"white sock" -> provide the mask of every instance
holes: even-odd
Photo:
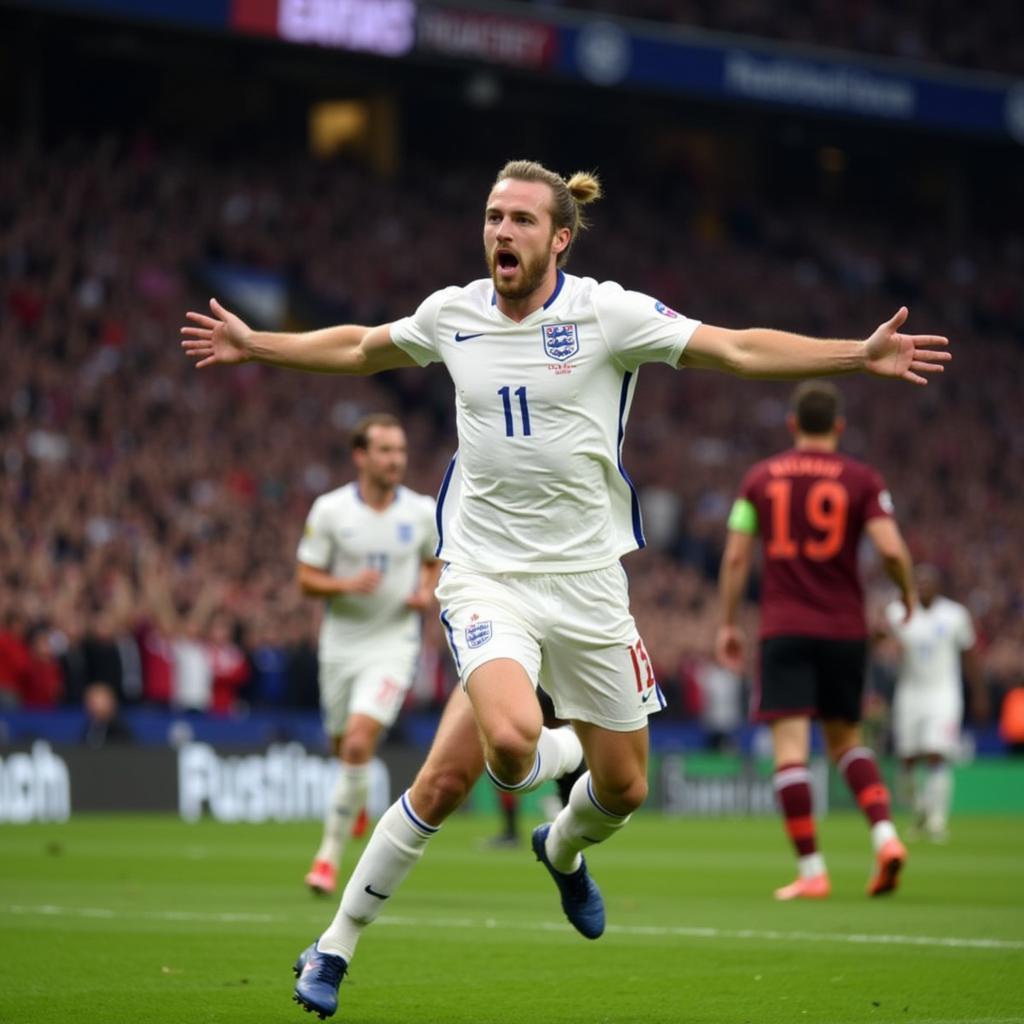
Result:
[[[924,787],[924,808],[927,827],[931,830],[939,831],[944,830],[948,821],[953,789],[953,777],[951,768],[946,762],[929,766]]]
[[[497,788],[507,792],[523,793],[531,791],[546,781],[557,778],[578,767],[583,757],[582,745],[570,725],[554,729],[542,728],[538,741],[534,765],[525,778],[517,782],[508,782],[497,777],[490,765],[486,765],[487,774]]]
[[[350,963],[363,928],[373,922],[422,855],[428,841],[439,831],[439,827],[431,826],[419,818],[409,803],[407,791],[386,811],[377,824],[345,888],[335,917],[318,942],[318,949],[339,955]]]
[[[875,823],[871,827],[871,838],[874,851],[879,852],[883,845],[891,839],[897,838],[897,833],[894,825],[891,820],[884,820]]]
[[[571,791],[569,801],[556,818],[549,831],[545,846],[546,853],[551,864],[558,872],[570,873],[578,869],[581,862],[579,851],[608,839],[626,824],[630,816],[616,815],[600,805],[593,792],[590,772],[586,771],[576,782]]]
[[[365,804],[368,791],[368,766],[364,764],[356,765],[342,763],[334,789],[325,809],[323,836],[314,860],[326,860],[336,868],[340,862],[345,843],[350,835],[353,821]]]
[[[826,868],[823,855],[819,852],[798,857],[798,873],[801,878],[812,878],[826,873]]]

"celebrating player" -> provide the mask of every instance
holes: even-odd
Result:
[[[961,663],[969,686],[971,714],[978,722],[987,718],[987,695],[975,644],[975,633],[968,609],[940,594],[938,569],[929,565],[920,565],[915,573],[919,601],[909,619],[903,603],[895,601],[886,608],[887,625],[901,647],[902,657],[893,704],[893,730],[896,753],[901,759],[915,814],[915,826],[934,842],[946,842],[953,785],[951,761],[958,751],[963,705]],[[915,774],[922,766],[926,772],[923,786],[916,786]]]
[[[471,733],[470,707],[480,733],[488,774],[499,788],[519,793],[575,767],[569,729],[545,731],[533,687],[540,681],[553,699],[557,715],[572,721],[589,765],[556,820],[535,830],[532,847],[558,886],[566,915],[581,934],[595,939],[604,930],[604,905],[580,852],[613,836],[647,797],[648,716],[663,704],[649,659],[630,612],[620,556],[644,544],[637,497],[621,461],[623,436],[640,366],[650,362],[718,369],[749,377],[792,377],[861,371],[921,384],[947,360],[944,337],[902,335],[905,307],[864,341],[822,341],[766,329],[732,330],[699,324],[646,295],[564,273],[562,267],[582,226],[581,209],[601,194],[596,177],[578,172],[567,181],[533,161],[515,161],[502,168],[485,203],[483,235],[489,278],[431,294],[411,317],[376,327],[340,326],[299,335],[256,332],[213,300],[210,315],[189,313],[183,348],[202,367],[252,360],[322,372],[363,374],[442,361],[454,381],[459,444],[438,497],[441,616],[464,688],[449,705],[428,759],[413,786],[382,818],[345,890],[335,922],[300,958],[296,999],[317,1012],[330,1015],[356,939],[460,799],[481,753],[458,743]]]
[[[327,894],[335,890],[337,867],[354,820],[364,806],[368,789],[368,766],[383,731],[394,724],[413,679],[420,648],[420,614],[429,606],[438,576],[434,500],[400,486],[407,464],[406,436],[398,420],[387,413],[365,417],[354,429],[350,440],[357,479],[316,499],[310,511],[298,550],[298,582],[307,595],[327,599],[319,641],[319,685],[324,722],[342,766],[326,810],[322,840],[305,881],[313,890]]]
[[[729,518],[729,531],[720,571],[721,623],[715,643],[720,662],[739,671],[743,666],[743,636],[737,625],[737,611],[748,580],[756,537],[763,541],[764,567],[761,594],[759,685],[755,700],[755,718],[770,723],[775,761],[774,785],[787,830],[798,856],[798,879],[774,892],[778,900],[828,897],[831,886],[822,855],[817,848],[808,765],[811,717],[820,717],[827,753],[847,782],[870,824],[877,865],[867,888],[871,896],[894,890],[907,855],[891,820],[889,796],[871,751],[862,745],[859,725],[868,649],[863,593],[857,565],[857,548],[864,532],[877,548],[887,572],[900,589],[906,609],[913,609],[915,600],[909,554],[892,515],[892,500],[877,471],[836,451],[844,426],[838,390],[828,382],[809,381],[797,387],[787,424],[795,439],[794,448],[754,465],[746,475]]]

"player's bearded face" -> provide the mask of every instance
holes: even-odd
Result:
[[[487,246],[486,257],[495,289],[503,298],[513,300],[527,298],[542,285],[549,268],[552,257],[551,245],[554,235],[554,228],[544,237],[542,245],[530,244],[531,240],[522,239],[517,241],[490,239]]]

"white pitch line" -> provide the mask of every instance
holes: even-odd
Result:
[[[671,937],[737,940],[808,942],[831,942],[860,945],[931,947],[1004,951],[1024,950],[1024,940],[941,936],[814,932],[681,926],[632,926],[610,924],[605,931],[614,935],[663,938]],[[122,918],[219,923],[250,923],[283,924],[296,921],[295,916],[240,912],[156,911],[120,912],[105,908],[9,905],[2,912],[34,916],[72,916],[109,919]],[[549,922],[502,921],[493,918],[449,917],[425,917],[384,915],[378,919],[378,924],[403,927],[433,927],[483,930],[500,928],[505,930],[560,932],[571,930],[569,924]]]

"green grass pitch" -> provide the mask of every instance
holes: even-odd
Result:
[[[779,822],[773,819],[665,819],[648,812],[589,859],[607,901],[609,929],[597,943],[581,939],[563,920],[554,887],[528,849],[496,850],[481,847],[498,824],[488,816],[458,816],[446,825],[377,925],[368,930],[342,989],[338,1021],[367,1024],[828,1024],[883,1022],[1006,1024],[1024,1022],[1024,819],[959,817],[949,846],[913,845],[902,888],[894,897],[870,900],[862,894],[870,863],[866,827],[854,814],[835,814],[822,823],[821,837],[833,880],[833,897],[822,903],[776,904],[770,891],[791,878],[793,866]],[[254,826],[186,825],[167,817],[78,818],[63,826],[0,827],[0,1021],[4,1024],[293,1024],[315,1020],[290,1001],[293,958],[331,918],[336,901],[313,898],[300,883],[320,831],[315,824]],[[346,853],[349,866],[363,845],[356,841]]]

